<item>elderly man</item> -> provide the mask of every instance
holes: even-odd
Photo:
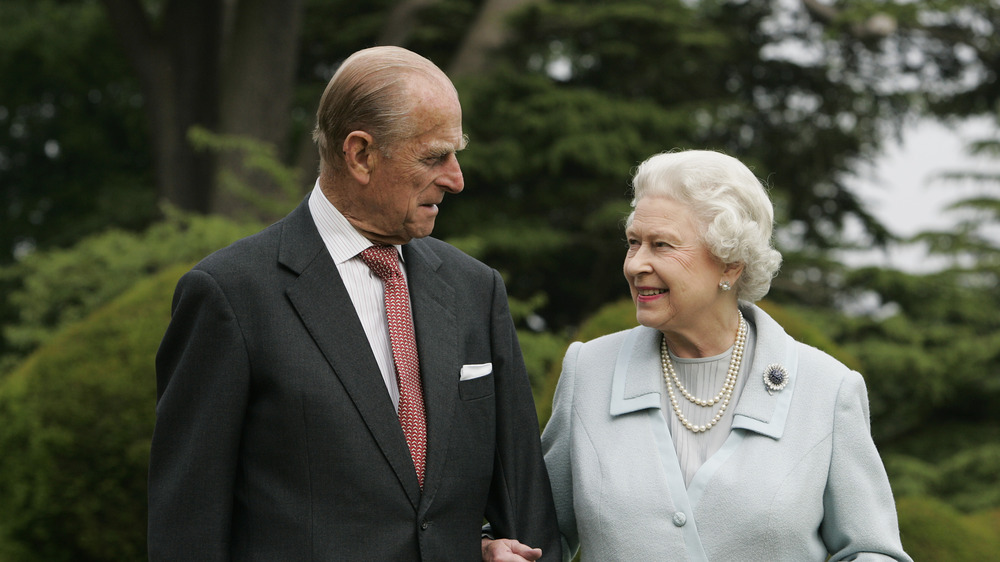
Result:
[[[321,158],[319,178],[309,198],[283,220],[206,258],[180,280],[173,300],[173,316],[156,358],[158,394],[149,481],[149,551],[151,560],[479,560],[484,518],[497,534],[537,548],[510,552],[528,559],[561,557],[551,493],[542,457],[531,393],[499,273],[444,243],[429,237],[445,193],[457,194],[465,187],[456,154],[465,145],[456,88],[435,64],[403,48],[379,47],[356,52],[342,64],[321,98],[315,135]]]

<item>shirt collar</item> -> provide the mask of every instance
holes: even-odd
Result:
[[[318,178],[309,198],[309,208],[320,235],[333,259],[335,264],[339,265],[357,256],[363,250],[374,244],[358,232],[335,206],[323,195]],[[401,247],[396,245],[397,252],[403,261]]]

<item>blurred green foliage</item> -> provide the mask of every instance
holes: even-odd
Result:
[[[927,497],[904,497],[897,500],[901,536],[904,547],[915,561],[981,562],[987,560],[995,560],[1000,548],[1000,509],[969,515],[960,513],[947,503]]]
[[[951,456],[936,462],[896,453],[884,455],[887,469],[892,475],[894,491],[901,496],[930,496],[939,498],[961,511],[969,512],[1000,507],[1000,486],[996,486],[1000,468],[1000,446],[994,434],[992,439],[954,452]],[[978,428],[971,428],[974,434],[984,435]],[[970,429],[948,424],[949,428]]]
[[[145,560],[146,482],[150,438],[152,434],[156,386],[152,365],[157,346],[170,317],[170,298],[175,282],[190,266],[170,267],[142,282],[83,319],[61,330],[14,372],[0,382],[0,449],[6,452],[0,456],[0,560],[58,562]]]
[[[272,193],[259,193],[246,184],[230,170],[224,169],[219,172],[218,188],[233,194],[246,205],[238,219],[242,222],[253,222],[254,216],[282,217],[293,209],[303,198],[303,188],[300,170],[283,164],[273,145],[251,138],[232,135],[222,135],[213,133],[202,127],[192,127],[188,132],[189,141],[196,150],[209,152],[215,154],[232,154],[241,161],[243,168],[266,176],[274,186]]]
[[[9,0],[0,3],[0,133],[0,265],[10,264],[17,254],[39,247],[66,246],[105,227],[142,228],[156,217],[157,211],[138,84],[131,75],[125,57],[106,22],[102,5],[97,1]]]
[[[192,215],[167,209],[166,218],[140,233],[111,229],[84,238],[70,248],[36,252],[11,265],[0,267],[0,284],[5,290],[2,298],[7,306],[16,312],[13,319],[0,327],[5,346],[0,346],[0,378],[20,360],[48,339],[54,332],[82,318],[132,286],[137,281],[178,262],[193,262],[239,238],[259,230],[260,224],[239,223],[225,217]]]

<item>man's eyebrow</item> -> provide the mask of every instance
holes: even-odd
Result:
[[[469,140],[467,135],[463,135],[457,148],[454,144],[447,142],[441,142],[432,144],[428,148],[428,154],[432,157],[443,156],[453,152],[458,152],[465,149],[468,145]]]

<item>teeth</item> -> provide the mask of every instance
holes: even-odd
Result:
[[[641,296],[653,296],[667,292],[666,289],[646,289],[644,290],[639,290],[638,293]]]

